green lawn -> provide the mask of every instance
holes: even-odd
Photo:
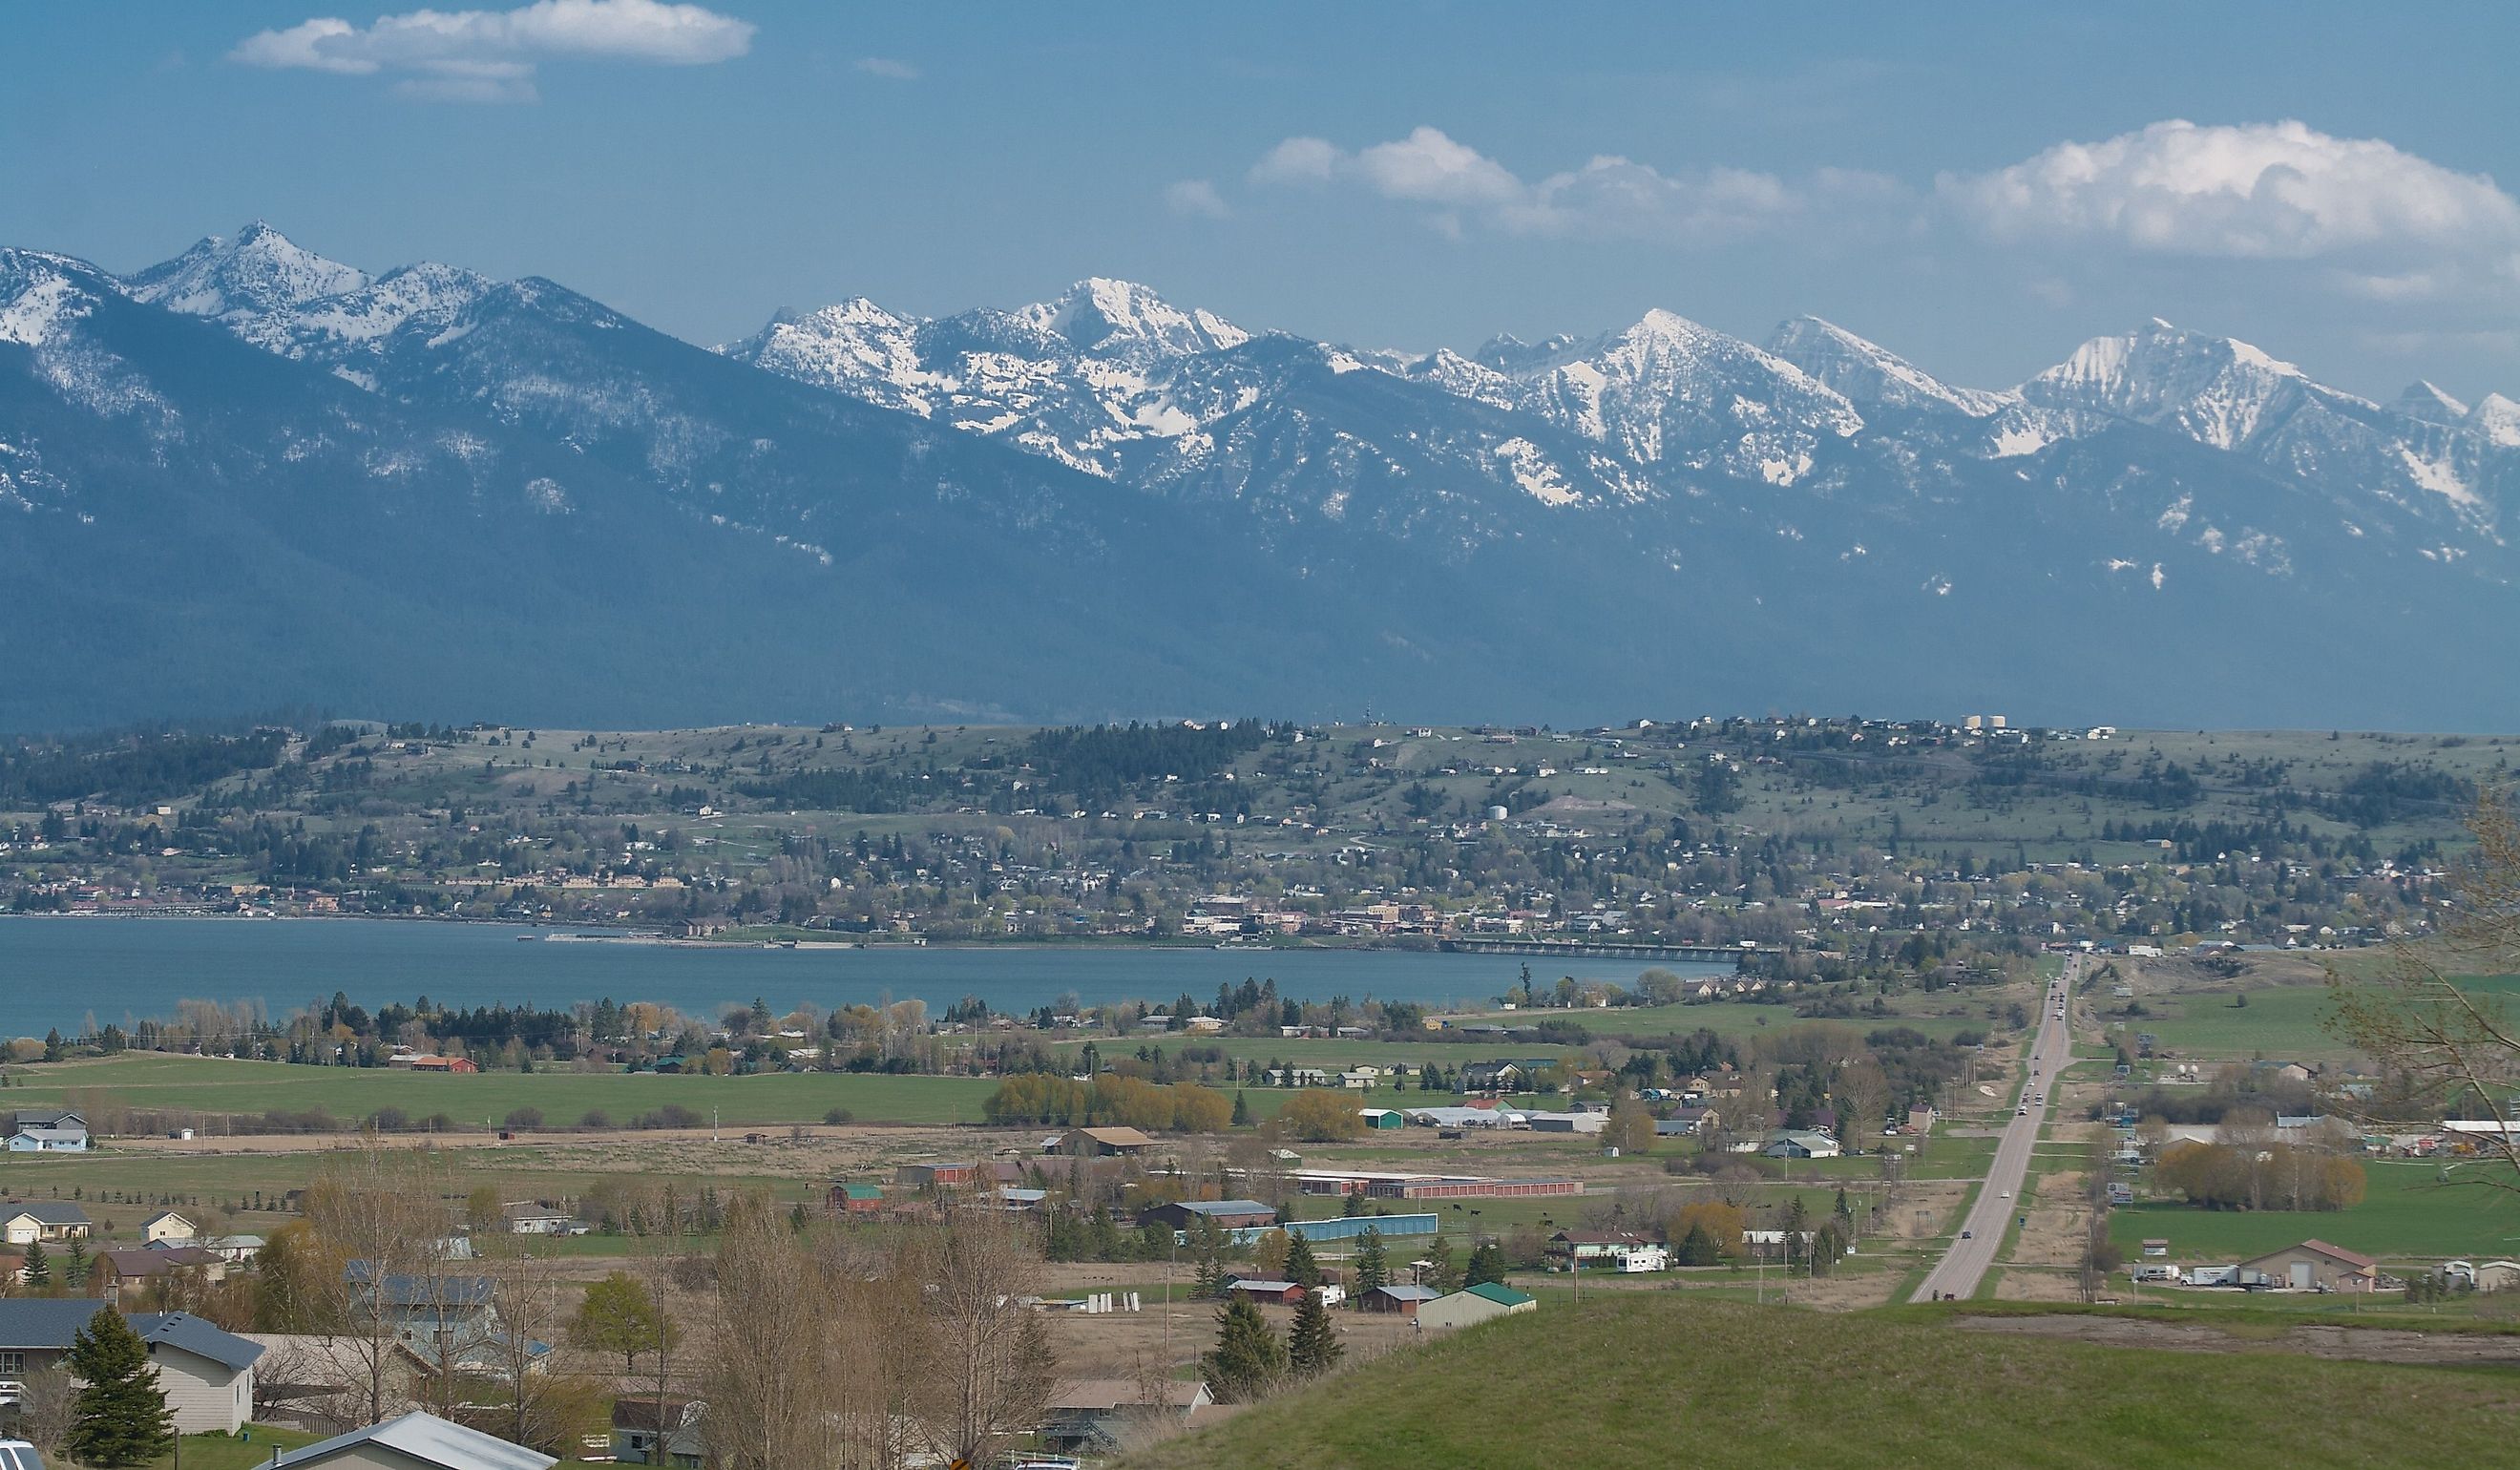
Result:
[[[2480,1182],[2443,1186],[2436,1164],[2374,1162],[2367,1165],[2368,1186],[2364,1202],[2349,1210],[2333,1212],[2212,1212],[2170,1203],[2141,1203],[2111,1212],[2111,1235],[2134,1261],[2142,1238],[2168,1238],[2173,1262],[2229,1264],[2316,1237],[2391,1263],[2507,1257],[2520,1253],[2520,1195]],[[2491,1166],[2469,1165],[2471,1173]]]
[[[1692,1458],[1680,1448],[1719,1435],[1725,1460],[1750,1466],[1930,1466],[1942,1470],[2175,1465],[2212,1470],[2280,1465],[2292,1470],[2506,1463],[2520,1376],[2249,1354],[2221,1357],[1971,1334],[1903,1313],[1823,1314],[1708,1301],[1691,1292],[1602,1292],[1576,1308],[1551,1305],[1401,1351],[1122,1463],[1170,1470],[1269,1470],[1339,1465],[1477,1465],[1483,1470],[1551,1470],[1569,1465],[1659,1466]]]
[[[671,1102],[734,1128],[819,1122],[833,1108],[846,1109],[860,1122],[943,1123],[979,1121],[981,1103],[997,1086],[990,1078],[786,1073],[741,1077],[490,1072],[468,1076],[418,1075],[399,1070],[317,1067],[131,1052],[114,1058],[20,1069],[29,1086],[11,1090],[6,1102],[28,1106],[62,1102],[67,1091],[91,1088],[131,1108],[221,1114],[324,1111],[349,1123],[391,1105],[420,1120],[442,1112],[466,1129],[494,1128],[514,1109],[536,1108],[555,1128],[572,1125],[592,1110],[602,1110],[616,1126]]]
[[[209,1434],[182,1436],[178,1451],[148,1462],[148,1470],[170,1470],[179,1463],[186,1470],[255,1470],[270,1463],[274,1449],[292,1450],[316,1442],[321,1437],[289,1428],[249,1424],[243,1437]]]

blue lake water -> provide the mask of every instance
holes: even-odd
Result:
[[[920,998],[935,1012],[968,995],[1001,1011],[1028,1011],[1071,991],[1088,1003],[1137,998],[1164,1003],[1186,993],[1204,1003],[1221,985],[1274,977],[1281,995],[1306,1000],[1373,998],[1425,1003],[1485,1002],[1514,985],[1523,962],[1515,957],[1360,950],[1284,951],[1031,947],[751,948],[528,939],[560,932],[491,924],[352,919],[283,920],[0,916],[0,1037],[84,1030],[90,1017],[101,1024],[170,1015],[181,1000],[260,1001],[276,1018],[339,991],[366,1007],[426,996],[443,1004],[561,1007],[604,998],[651,1001],[701,1017],[761,997],[777,1010]],[[1633,960],[1534,958],[1534,979],[1546,985],[1564,973],[1628,985],[1645,965]],[[1662,967],[1688,973],[1725,966],[1666,962]]]

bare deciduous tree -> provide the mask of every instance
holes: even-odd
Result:
[[[1013,1439],[1036,1426],[1055,1388],[1055,1360],[1039,1314],[1025,1299],[1038,1289],[1040,1266],[1026,1232],[1005,1216],[980,1209],[963,1209],[925,1242],[924,1270],[928,1323],[928,1368],[921,1414],[929,1441],[938,1453],[972,1464],[993,1462]]]
[[[2520,1026],[2500,994],[2455,983],[2458,977],[2520,971],[2520,822],[2504,794],[2488,791],[2468,822],[2478,848],[2454,867],[2446,919],[2429,941],[2401,942],[2378,977],[2351,980],[2330,966],[2330,1029],[2383,1062],[2416,1097],[2429,1095],[2445,1108],[2501,1122],[2503,1128],[2472,1136],[2476,1146],[2507,1166],[2481,1177],[2498,1187],[2520,1191],[2520,1139],[2513,1136],[2514,1112],[2508,1101],[2520,1077]]]

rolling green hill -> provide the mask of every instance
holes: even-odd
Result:
[[[1405,1351],[1127,1461],[1132,1470],[1259,1470],[1263,1467],[1454,1465],[1495,1470],[1724,1462],[1759,1466],[2099,1467],[2366,1467],[2504,1463],[2520,1377],[2497,1372],[2386,1366],[2270,1354],[2203,1355],[1981,1336],[1904,1314],[1831,1314],[1689,1301],[1654,1292],[1502,1320]]]

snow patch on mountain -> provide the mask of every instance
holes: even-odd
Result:
[[[2520,448],[2520,404],[2498,393],[2489,393],[2467,416],[2467,426],[2493,445],[2501,448]]]

